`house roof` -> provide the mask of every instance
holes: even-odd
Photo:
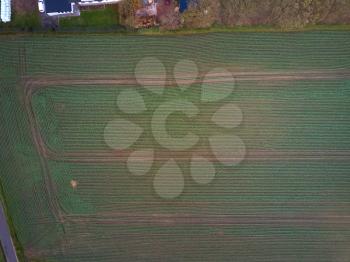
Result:
[[[70,12],[72,11],[71,4],[70,0],[45,0],[45,5],[46,13],[55,13]]]
[[[6,22],[10,22],[11,18],[11,0],[0,0],[0,21]]]

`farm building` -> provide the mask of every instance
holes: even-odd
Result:
[[[68,15],[73,14],[75,9],[74,10],[75,5],[76,4],[72,3],[68,0],[54,1],[56,0],[39,0],[39,11],[44,12],[51,16],[64,15]],[[40,3],[43,3],[42,7],[40,7]]]
[[[0,0],[1,1],[0,10],[1,15],[0,16],[0,21],[5,22],[10,22],[11,20],[11,0]]]
[[[58,1],[54,0],[38,0],[39,7],[39,11],[43,13],[45,13],[50,16],[65,16],[80,15],[79,6],[92,6],[116,3],[122,1],[120,0],[80,0],[74,3],[69,0],[62,0]]]
[[[81,0],[78,2],[79,6],[90,6],[97,5],[112,4],[122,1],[120,0]]]

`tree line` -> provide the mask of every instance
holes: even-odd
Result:
[[[307,25],[322,24],[346,24],[350,23],[350,0],[215,0],[196,0],[184,14],[184,26],[189,27],[207,27],[215,24],[219,24],[227,26],[248,25],[267,25],[278,26],[282,28],[301,28]]]

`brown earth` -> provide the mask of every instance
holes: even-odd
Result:
[[[32,13],[37,12],[37,0],[13,0],[13,2],[12,3],[14,12],[20,14],[28,14]]]

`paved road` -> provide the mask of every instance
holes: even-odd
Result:
[[[14,246],[12,240],[8,225],[7,224],[6,219],[2,205],[1,201],[0,204],[0,240],[4,253],[7,262],[18,262],[18,260]]]

